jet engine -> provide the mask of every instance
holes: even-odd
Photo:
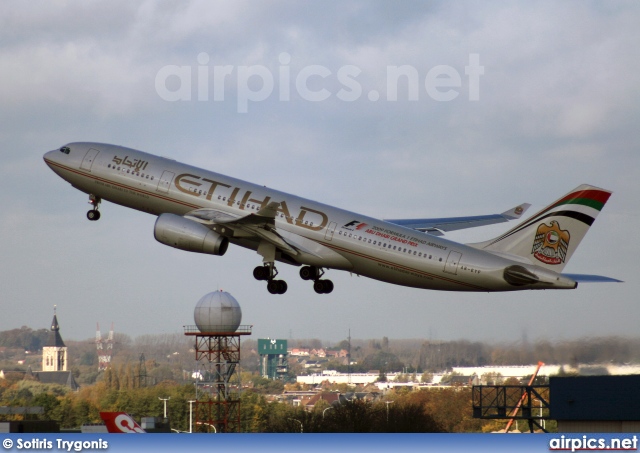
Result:
[[[157,241],[161,243],[181,250],[223,256],[227,250],[229,242],[227,238],[218,234],[201,224],[177,215],[168,213],[165,213],[160,215],[156,221],[154,228],[154,236]]]

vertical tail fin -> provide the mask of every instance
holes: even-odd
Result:
[[[124,412],[100,412],[100,416],[105,423],[106,426],[109,433],[145,433],[146,431],[139,426],[137,422],[130,416]]]
[[[589,185],[581,185],[512,229],[493,240],[469,245],[491,252],[502,254],[514,255],[527,259],[532,263],[555,271],[561,272],[610,196],[612,192]]]

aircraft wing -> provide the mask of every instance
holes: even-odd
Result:
[[[271,202],[265,207],[261,209],[256,213],[252,213],[245,216],[237,216],[219,210],[204,208],[188,212],[184,217],[199,223],[210,225],[215,224],[231,224],[252,225],[259,226],[274,225],[278,207],[281,204],[277,202]]]
[[[276,231],[275,224],[275,219],[280,202],[272,202],[255,213],[251,213],[244,216],[235,216],[219,210],[205,208],[192,211],[183,216],[186,218],[211,227],[216,231],[215,225],[224,225],[227,230],[225,234],[233,237],[254,238],[257,240],[264,240],[273,244],[281,250],[295,256],[299,253],[298,248],[285,239]]]
[[[524,203],[500,214],[460,217],[443,218],[407,219],[385,219],[386,222],[398,225],[437,236],[442,236],[446,232],[495,224],[517,219],[531,206],[529,203]]]

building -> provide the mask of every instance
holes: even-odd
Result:
[[[287,340],[267,339],[258,339],[258,353],[260,357],[260,373],[262,377],[275,380],[277,379],[284,380],[287,376],[288,370],[288,361]]]
[[[566,433],[585,432],[601,432],[619,433],[640,432],[640,375],[628,375],[626,376],[590,376],[568,377],[551,377],[549,382],[550,392],[550,411],[549,418],[557,420],[558,426],[558,432]]]
[[[72,373],[67,369],[68,365],[68,353],[67,348],[60,334],[60,329],[57,318],[55,306],[54,313],[51,325],[51,329],[47,343],[43,348],[42,361],[42,371],[37,372],[33,372],[33,376],[42,383],[49,383],[67,386],[76,391],[79,387]]]
[[[47,343],[43,348],[42,365],[42,371],[48,372],[67,371],[67,348],[59,332],[60,328],[58,322],[55,307],[54,312],[51,329]]]

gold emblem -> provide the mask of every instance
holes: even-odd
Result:
[[[566,257],[570,238],[570,234],[568,230],[562,230],[558,222],[554,220],[548,225],[544,223],[539,226],[533,243],[532,253],[536,259],[547,264],[556,265],[564,262]]]

